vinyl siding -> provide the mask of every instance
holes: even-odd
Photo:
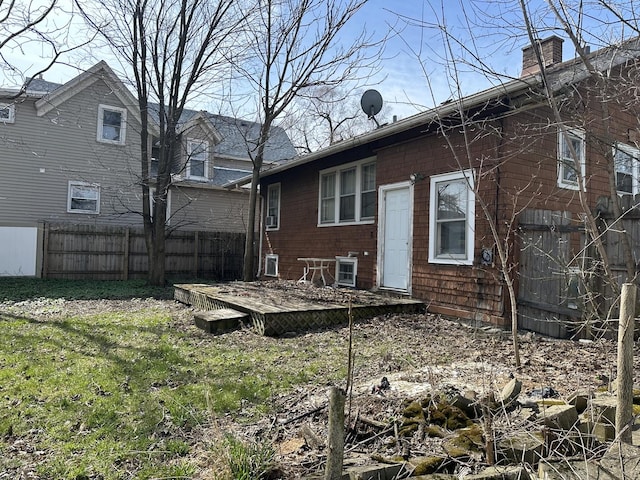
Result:
[[[230,191],[213,188],[193,188],[186,186],[173,186],[171,190],[171,207],[172,217],[169,222],[172,228],[198,229],[228,232],[245,232],[247,223],[249,196],[248,192],[242,191]]]
[[[127,116],[126,142],[123,146],[97,142],[98,105],[102,104],[121,108],[125,107],[101,79],[41,117],[37,117],[33,99],[27,99],[17,104],[15,123],[0,126],[0,140],[4,146],[0,153],[0,225],[29,226],[41,221],[120,225],[140,223],[140,217],[130,211],[140,209],[140,188],[136,185],[140,175],[139,125],[130,111]],[[68,181],[77,181],[100,184],[100,215],[67,213]]]

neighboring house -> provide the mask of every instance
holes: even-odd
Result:
[[[105,62],[101,62],[62,85],[36,78],[31,81],[25,93],[12,90],[0,90],[0,140],[3,145],[0,158],[0,275],[39,275],[42,249],[42,223],[64,223],[103,226],[142,226],[141,205],[140,117],[137,100]],[[221,187],[232,179],[248,175],[252,167],[245,141],[260,127],[252,122],[190,110],[184,112],[184,120],[180,127],[183,147],[182,160],[189,159],[185,168],[177,168],[169,196],[168,222],[172,229],[245,232],[249,195],[244,189],[229,190]],[[269,162],[282,162],[296,154],[285,132],[276,128],[267,149]]]
[[[430,311],[502,325],[509,325],[509,305],[507,292],[494,258],[496,242],[486,219],[488,215],[500,229],[500,235],[515,235],[506,230],[525,208],[572,212],[576,220],[582,210],[578,200],[578,174],[584,179],[589,206],[594,209],[599,197],[608,195],[605,154],[615,152],[619,194],[638,193],[638,98],[622,98],[633,90],[627,86],[607,100],[613,141],[600,142],[604,128],[600,110],[602,99],[588,90],[589,78],[582,63],[576,60],[562,62],[562,40],[555,36],[540,42],[551,89],[561,98],[562,120],[569,129],[563,133],[546,101],[531,46],[523,49],[523,77],[382,127],[262,172],[260,187],[264,202],[261,248],[261,275],[298,280],[304,275],[303,256],[337,260],[330,271],[339,284],[409,295],[424,300]],[[638,40],[627,43],[624,48],[613,47],[592,53],[589,58],[597,66],[624,80],[637,75]],[[581,166],[578,172],[573,166],[570,144],[577,153]],[[518,253],[511,249],[512,260],[516,262]]]

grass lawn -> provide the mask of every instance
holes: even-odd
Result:
[[[143,282],[79,282],[0,278],[0,478],[21,478],[28,471],[37,478],[66,479],[192,478],[204,465],[222,461],[226,445],[238,446],[228,439],[208,437],[204,434],[216,419],[227,415],[241,422],[269,411],[269,397],[322,375],[323,382],[344,378],[345,369],[332,366],[346,358],[344,339],[336,338],[335,345],[312,346],[301,350],[293,340],[260,337],[244,331],[221,336],[210,336],[190,325],[190,315],[169,303],[144,298],[170,298],[172,289],[148,289]],[[109,304],[105,310],[103,298],[124,299],[132,297],[140,299]],[[72,303],[82,303],[83,308],[66,308]],[[3,477],[1,472],[10,472],[15,476]]]

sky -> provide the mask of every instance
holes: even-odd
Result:
[[[386,37],[386,48],[380,60],[378,73],[356,87],[352,95],[358,97],[368,88],[379,90],[385,104],[383,113],[403,118],[424,110],[449,99],[479,91],[520,75],[522,48],[528,44],[517,0],[407,0],[391,2],[387,0],[369,0],[340,35],[345,42],[365,30],[376,39]],[[32,73],[42,61],[39,57],[47,53],[47,49],[37,42],[31,42],[11,52],[5,49],[2,53],[11,62]],[[78,68],[90,68],[96,59],[86,60],[77,55],[63,57],[67,64],[61,63],[45,73],[45,80],[64,83],[79,73]],[[538,10],[547,2],[543,0],[527,0],[534,23],[538,27],[542,38],[558,32],[557,25]],[[49,20],[49,26],[60,27],[66,45],[79,44],[83,39],[64,14],[59,14]],[[572,58],[575,52],[567,38],[564,43],[564,60]],[[16,78],[9,78],[5,69],[2,84],[16,86]],[[69,9],[72,0],[60,0],[62,7]],[[587,27],[590,22],[599,24],[599,19],[585,19],[583,25]],[[601,42],[602,35],[597,35],[593,27],[594,34],[593,43]],[[494,73],[481,72],[480,65]],[[47,0],[31,0],[45,4]],[[105,51],[105,60],[111,64]]]
[[[520,76],[522,61],[522,49],[530,44],[518,0],[411,0],[392,2],[385,0],[370,0],[349,28],[357,29],[362,28],[384,34],[389,32],[381,73],[371,80],[369,87],[378,90],[393,114],[402,117],[414,114],[448,100],[480,91]],[[575,11],[567,10],[567,16],[572,23],[580,22],[584,42],[595,50],[616,39],[621,33],[614,23],[606,26],[607,14],[593,9],[589,2],[584,0],[585,11],[595,14],[590,18],[588,14],[578,16]],[[576,50],[548,9],[546,0],[526,0],[530,16],[539,37],[544,38],[555,34],[565,39],[563,47],[563,60],[574,58]],[[582,4],[568,0],[566,4]]]

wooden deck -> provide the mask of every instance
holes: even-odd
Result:
[[[305,298],[292,292],[288,295],[286,287],[276,295],[266,287],[261,289],[260,284],[234,282],[231,289],[228,284],[176,284],[174,295],[176,300],[203,310],[231,309],[249,315],[252,326],[260,335],[277,336],[290,332],[295,332],[337,325],[343,325],[348,323],[349,304],[344,302],[345,295],[341,295],[342,302],[334,302],[323,299]],[[418,313],[426,310],[423,302],[405,297],[394,298],[363,291],[354,291],[351,307],[352,315],[355,320],[390,313]],[[216,331],[199,323],[200,327],[212,331]]]

